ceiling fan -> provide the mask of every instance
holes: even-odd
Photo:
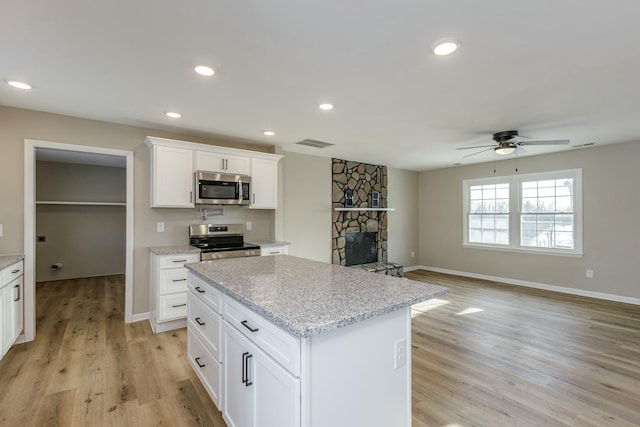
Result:
[[[486,151],[492,150],[499,155],[508,155],[514,153],[527,153],[521,146],[531,146],[536,145],[540,146],[559,145],[565,145],[569,144],[570,140],[555,140],[533,141],[523,141],[522,139],[528,139],[530,137],[520,136],[517,130],[500,131],[493,134],[493,139],[497,144],[481,146],[464,147],[456,149],[459,150],[485,148],[485,149],[463,157],[468,157],[479,154]]]

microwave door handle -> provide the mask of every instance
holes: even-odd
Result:
[[[241,180],[239,180],[238,184],[239,188],[238,195],[239,193],[239,197],[238,199],[241,203],[243,199],[243,184]]]

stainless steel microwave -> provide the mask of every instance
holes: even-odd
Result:
[[[251,177],[244,175],[235,175],[201,171],[195,172],[195,179],[196,205],[249,205],[250,201]]]

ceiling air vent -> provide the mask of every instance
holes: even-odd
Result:
[[[325,148],[334,145],[334,144],[329,143],[321,141],[310,139],[305,139],[305,140],[295,143],[299,145],[304,145],[316,148]]]

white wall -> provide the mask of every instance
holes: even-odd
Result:
[[[640,277],[637,273],[637,262],[640,251],[640,193],[638,186],[640,171],[638,164],[640,157],[640,142],[568,150],[553,154],[521,158],[489,163],[422,172],[419,177],[419,190],[420,264],[424,266],[575,289],[579,291],[593,292],[632,298],[640,298]],[[485,177],[497,175],[513,175],[517,165],[518,173],[526,173],[581,168],[583,172],[583,257],[573,257],[505,252],[462,247],[463,235],[462,180]],[[586,268],[594,271],[593,279],[586,279]]]

